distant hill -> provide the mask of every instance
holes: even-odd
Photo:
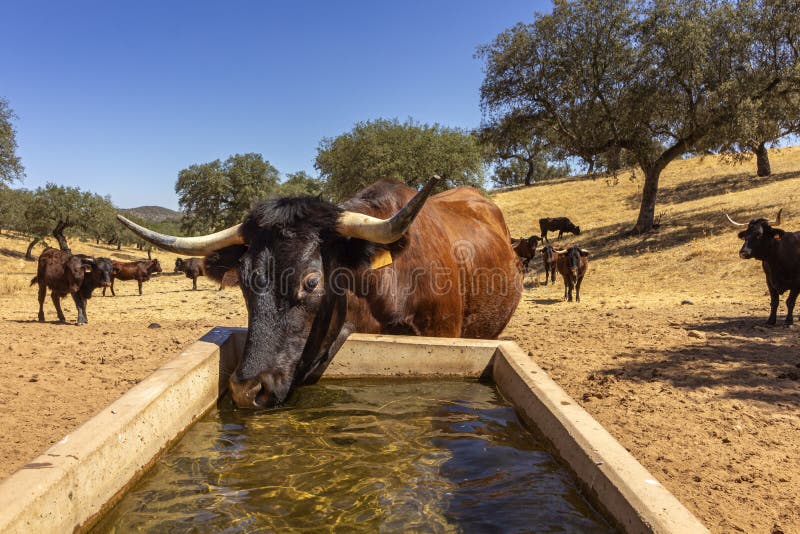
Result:
[[[142,206],[133,208],[118,210],[124,214],[127,214],[144,221],[153,222],[161,222],[169,220],[179,220],[181,217],[181,212],[159,206]]]

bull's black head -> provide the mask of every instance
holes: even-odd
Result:
[[[748,226],[745,230],[739,232],[738,237],[744,241],[739,253],[741,259],[749,259],[753,258],[761,260],[766,258],[774,242],[781,239],[786,232],[782,229],[773,227],[766,218],[761,218],[754,219],[747,223],[738,223],[732,219],[726,213],[726,216],[731,223],[738,226]],[[777,225],[781,223],[782,208],[778,213],[774,224]]]
[[[153,259],[148,270],[148,273],[161,273],[162,269],[160,263],[158,259]]]
[[[91,281],[92,290],[99,287],[111,287],[111,277],[119,272],[119,269],[113,266],[111,258],[100,258],[95,258],[92,260],[91,273],[86,275]]]
[[[233,400],[240,407],[271,407],[283,402],[293,386],[313,381],[320,375],[334,353],[331,349],[339,337],[347,312],[347,292],[360,269],[366,269],[377,245],[397,242],[411,223],[436,183],[434,178],[390,219],[384,220],[348,211],[317,197],[275,198],[256,204],[241,225],[212,235],[195,238],[178,238],[154,233],[120,217],[121,221],[138,234],[160,246],[179,253],[205,254],[206,275],[220,282],[230,282],[235,276],[243,293],[248,312],[248,332],[242,357],[229,382]]]
[[[277,405],[285,399],[293,385],[303,383],[319,366],[327,363],[327,352],[340,330],[345,317],[348,276],[336,278],[337,273],[349,273],[368,257],[369,242],[344,238],[335,229],[343,210],[318,198],[302,197],[271,199],[256,206],[245,219],[240,231],[246,244],[228,247],[206,257],[207,276],[220,280],[231,278],[230,271],[236,271],[248,312],[248,334],[241,362],[230,380],[232,396],[237,405],[244,407],[260,407]]]
[[[738,237],[744,241],[739,253],[740,257],[744,259],[749,259],[753,258],[761,260],[765,259],[774,241],[781,239],[785,232],[784,230],[772,227],[768,221],[763,218],[751,220],[746,230],[739,232]]]
[[[183,259],[181,258],[177,258],[175,262],[174,271],[172,272],[182,272],[183,270]]]

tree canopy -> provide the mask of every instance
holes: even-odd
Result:
[[[402,123],[395,119],[376,119],[378,120],[357,123],[351,131],[332,138],[324,138],[319,145],[315,166],[326,183],[326,192],[337,201],[348,198],[361,189],[382,178],[394,179],[412,186],[423,184],[436,173],[443,179],[440,190],[460,185],[483,186],[483,173],[482,152],[476,136],[461,130],[437,125],[420,124],[410,119]]]
[[[531,128],[532,124],[523,117],[519,121],[516,114],[512,113],[502,118],[497,124],[488,125],[478,131],[479,139],[486,153],[485,158],[490,164],[494,163],[494,172],[490,179],[495,186],[504,187],[522,184],[529,186],[536,182],[567,175],[572,171],[557,150],[553,149],[541,135]]]
[[[286,180],[280,184],[279,191],[281,195],[293,196],[302,195],[307,195],[318,196],[323,194],[324,190],[324,182],[317,178],[310,176],[304,171],[300,171],[293,173],[289,173]]]
[[[21,180],[24,176],[24,168],[19,157],[16,154],[17,145],[16,136],[16,132],[11,121],[16,117],[7,100],[0,98],[0,184],[5,183],[9,183],[15,180]]]
[[[175,188],[179,198],[179,204],[184,213],[183,226],[187,232],[203,232],[214,231],[240,223],[255,200],[265,198],[278,191],[279,171],[259,154],[248,153],[233,155],[223,162],[219,160],[201,164],[195,164],[179,172]]]
[[[542,135],[549,145],[566,154],[614,171],[626,151],[644,172],[641,205],[634,231],[647,232],[653,227],[659,175],[669,162],[687,152],[698,152],[718,148],[735,136],[733,125],[745,119],[754,107],[780,94],[796,94],[800,87],[796,82],[796,60],[791,70],[777,65],[762,70],[749,67],[758,47],[767,46],[757,29],[768,23],[766,5],[785,4],[786,0],[735,1],[675,0],[556,0],[552,14],[537,14],[531,24],[519,24],[501,33],[493,42],[478,49],[487,66],[481,92],[486,127],[502,127],[504,118],[514,113],[516,119]]]

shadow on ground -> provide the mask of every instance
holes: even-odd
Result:
[[[634,381],[649,382],[667,382],[680,389],[691,390],[707,387],[724,391],[723,398],[754,400],[773,404],[784,403],[800,408],[800,344],[796,330],[783,327],[764,328],[762,318],[744,317],[723,317],[686,325],[686,329],[700,332],[707,337],[702,342],[666,350],[658,349],[619,354],[619,365],[604,369],[603,374]]]
[[[31,262],[36,261],[36,257],[29,260],[25,258],[25,253],[19,251],[13,250],[6,248],[0,248],[0,255],[20,259],[24,259]]]
[[[755,188],[786,180],[800,177],[800,171],[775,173],[768,177],[758,177],[751,173],[722,174],[684,182],[671,187],[658,188],[658,205],[665,205],[676,204]],[[632,209],[638,209],[641,202],[640,193],[629,196],[626,200],[627,206]]]

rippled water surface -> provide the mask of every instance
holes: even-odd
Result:
[[[493,386],[470,381],[347,381],[330,381],[299,389],[286,407],[274,411],[252,412],[222,408],[207,415],[149,472],[97,526],[93,532],[287,532],[291,531],[382,532],[608,532],[612,529],[583,501],[568,473],[533,439]]]

